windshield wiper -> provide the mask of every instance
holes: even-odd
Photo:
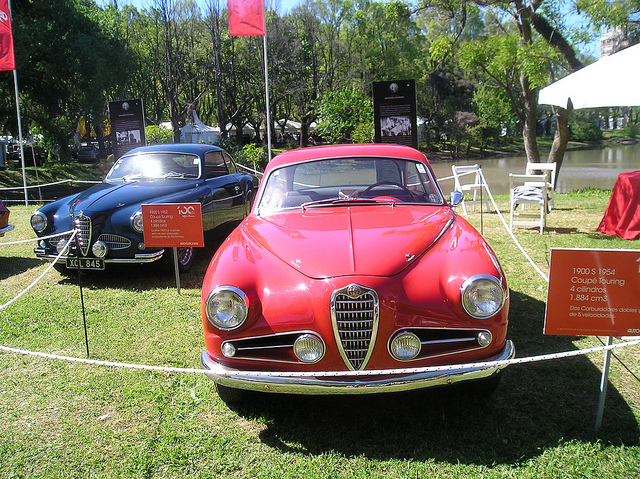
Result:
[[[121,178],[121,179],[123,182],[139,180],[143,178],[143,175],[141,174],[134,174],[132,175],[126,175]]]
[[[193,173],[189,173],[172,171],[161,177],[165,179],[170,178],[194,178],[198,177],[198,175]]]
[[[333,206],[348,205],[356,203],[357,204],[382,204],[396,206],[394,205],[398,202],[391,199],[360,198],[350,197],[343,197],[339,198],[334,198],[315,201],[304,203],[301,206],[303,210],[309,208],[327,206]]]

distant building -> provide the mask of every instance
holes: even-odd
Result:
[[[622,50],[632,45],[640,43],[640,34],[638,22],[630,22],[626,27],[617,27],[613,29],[608,29],[605,33],[601,35],[600,40],[601,57],[605,57]]]

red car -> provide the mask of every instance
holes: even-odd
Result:
[[[246,390],[301,394],[354,394],[409,390],[472,380],[484,391],[494,391],[504,365],[496,362],[514,357],[513,343],[506,339],[508,320],[508,289],[505,276],[493,251],[480,234],[448,205],[424,154],[404,146],[369,144],[319,147],[289,151],[274,158],[266,168],[252,212],[226,240],[214,256],[205,277],[202,292],[202,310],[206,350],[200,356],[222,399],[231,403],[242,399]],[[419,368],[448,365],[447,370],[432,371]]]

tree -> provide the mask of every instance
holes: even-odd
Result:
[[[357,142],[364,142],[371,139],[374,133],[373,116],[373,105],[370,97],[365,95],[360,89],[353,87],[348,87],[334,92],[330,91],[325,92],[318,100],[317,108],[320,121],[317,130],[323,137],[335,143],[356,141]]]

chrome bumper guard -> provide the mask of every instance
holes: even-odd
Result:
[[[472,368],[464,367],[443,371],[432,371],[402,375],[381,374],[377,376],[368,375],[359,377],[350,376],[318,377],[307,376],[302,377],[259,375],[247,375],[241,371],[227,368],[213,361],[205,350],[201,353],[201,364],[209,371],[205,374],[220,385],[239,389],[278,393],[321,395],[348,394],[365,394],[406,391],[431,387],[449,385],[460,382],[485,378],[497,373],[506,366],[498,363],[515,357],[515,349],[512,341],[507,340],[504,348],[498,355],[482,362],[495,362],[499,364]]]
[[[105,263],[150,263],[158,260],[164,255],[164,249],[151,253],[141,254],[137,254],[132,258],[103,258]],[[47,259],[52,261],[56,259],[57,255],[46,254],[43,249],[38,247],[33,250],[37,257]],[[76,258],[76,256],[64,256],[59,257],[57,263],[65,264],[67,257],[72,258]]]

